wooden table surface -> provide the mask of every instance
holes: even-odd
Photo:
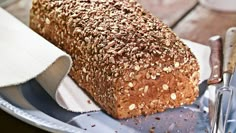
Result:
[[[227,29],[230,27],[236,26],[236,13],[222,12],[212,10],[207,8],[203,6],[196,0],[139,0],[142,6],[158,17],[171,27],[174,31],[179,37],[207,45],[208,38],[214,35],[221,35],[224,39],[224,35]],[[0,132],[5,131],[9,132],[18,131],[16,132],[32,133],[45,132],[41,130],[31,126],[15,118],[0,110]],[[28,24],[29,16],[29,11],[31,4],[31,0],[17,0],[8,5],[5,5],[2,7],[15,16],[23,22],[23,23]]]

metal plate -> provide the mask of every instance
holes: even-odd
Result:
[[[208,117],[207,108],[208,100],[202,96],[193,104],[189,106],[185,106],[178,108],[174,109],[170,109],[162,113],[157,113],[152,115],[122,120],[118,120],[114,119],[105,113],[101,111],[96,112],[80,113],[74,113],[63,109],[59,106],[57,104],[35,80],[32,80],[22,85],[17,87],[13,87],[3,88],[0,91],[0,106],[3,110],[16,117],[32,125],[51,132],[117,132],[121,133],[134,132],[151,132],[162,133],[166,132],[193,133],[204,133],[209,131],[209,121]],[[206,82],[203,82],[200,86],[201,90],[201,94],[204,94],[204,90],[206,86]]]

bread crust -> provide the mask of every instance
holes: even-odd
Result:
[[[190,50],[171,30],[168,26],[145,10],[134,0],[66,0],[62,1],[52,0],[34,0],[30,15],[30,27],[35,31],[50,41],[56,46],[70,54],[73,61],[73,65],[69,74],[76,83],[81,87],[109,114],[118,119],[127,118],[140,115],[146,115],[164,111],[169,108],[173,108],[178,107],[184,104],[190,104],[195,100],[198,95],[199,66],[195,57]]]

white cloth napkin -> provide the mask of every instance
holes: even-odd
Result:
[[[31,79],[37,77],[38,82],[42,83],[43,87],[52,89],[46,91],[53,97],[53,89],[56,89],[63,78],[68,72],[71,66],[71,60],[70,56],[65,53],[54,46],[34,32],[15,18],[0,8],[0,60],[1,65],[0,66],[0,87],[4,87],[13,85],[17,85],[26,82]]]
[[[65,53],[40,36],[34,32],[29,28],[4,10],[0,8],[0,89],[25,83],[31,79],[35,78],[46,91],[56,100],[58,104],[67,109],[72,111],[81,112],[100,110],[100,109],[68,76],[66,76],[70,69],[72,62],[70,56]],[[201,81],[208,78],[210,73],[209,63],[208,63],[210,51],[208,47],[189,41],[183,40],[191,49],[196,56],[199,62],[200,66]]]
[[[72,62],[70,56],[56,47],[36,33],[29,28],[14,17],[1,8],[0,9],[0,90],[10,86],[19,85],[28,81],[34,78],[38,81],[43,88],[56,100],[58,104],[65,108],[70,110],[82,112],[90,110],[97,110],[99,109],[91,100],[91,104],[88,104],[89,97],[76,85],[74,83],[67,75],[71,67]]]

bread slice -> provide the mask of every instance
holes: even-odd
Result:
[[[199,66],[195,57],[187,46],[161,21],[143,9],[141,5],[134,0],[62,0],[34,0],[30,16],[30,27],[44,37],[50,41],[56,46],[70,54],[73,60],[73,65],[69,74],[74,81],[81,87],[109,114],[114,117],[119,119],[142,115],[146,115],[164,111],[169,108],[173,108],[178,107],[184,104],[190,104],[195,100],[198,95]]]

